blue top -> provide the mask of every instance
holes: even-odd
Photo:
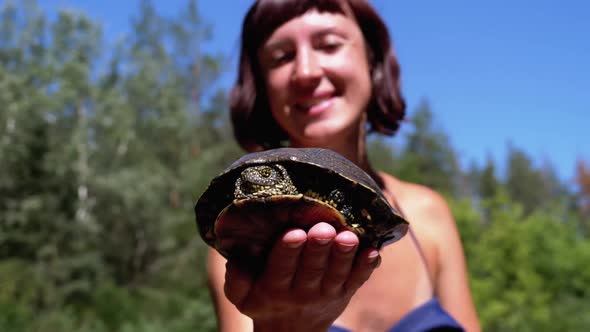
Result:
[[[437,298],[432,298],[432,299],[411,311],[390,328],[386,332],[414,332],[437,331],[452,331],[463,332],[465,331],[441,306]],[[333,326],[328,329],[329,332],[351,332],[344,328],[336,326]]]

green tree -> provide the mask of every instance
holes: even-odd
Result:
[[[89,73],[85,68],[94,56],[93,44],[97,37],[95,27],[85,18],[61,13],[55,22],[48,27],[42,14],[37,11],[34,3],[29,2],[19,6],[8,4],[2,9],[2,67],[0,78],[3,89],[2,102],[8,109],[2,126],[7,130],[0,133],[3,141],[0,151],[2,172],[0,205],[1,215],[0,264],[8,264],[2,277],[11,280],[2,292],[8,299],[15,298],[28,305],[22,310],[53,310],[73,301],[81,301],[87,297],[99,274],[100,262],[93,236],[93,219],[86,213],[85,190],[86,142],[82,140],[86,132],[84,106],[91,92],[85,80]],[[16,271],[9,267],[22,269],[26,272]]]
[[[395,152],[394,147],[390,140],[380,135],[378,136],[373,136],[368,139],[368,144],[367,148],[369,157],[372,165],[375,169],[391,174],[396,175],[397,169],[397,157]]]
[[[488,158],[484,167],[480,178],[479,179],[479,192],[482,199],[489,199],[495,197],[500,189],[500,183],[497,177],[496,168],[494,162],[491,158]]]
[[[130,288],[136,291],[125,296],[130,301],[130,307],[143,312],[160,311],[159,321],[147,319],[157,326],[165,321],[176,321],[179,329],[197,326],[215,328],[204,272],[205,247],[198,237],[191,211],[198,195],[204,188],[208,181],[241,152],[227,133],[227,106],[224,93],[206,90],[205,87],[211,87],[220,73],[220,58],[202,53],[200,48],[210,37],[210,27],[201,19],[196,2],[191,1],[178,18],[170,19],[160,16],[149,1],[142,1],[130,37],[123,42],[117,58],[111,64],[114,74],[121,65],[128,69],[125,76],[111,74],[105,82],[113,86],[113,91],[122,91],[121,96],[109,97],[102,114],[101,138],[111,149],[102,149],[96,161],[109,166],[96,179],[96,189],[100,194],[96,206],[104,225],[101,237],[105,245],[105,258],[115,278],[113,287],[108,293]],[[103,321],[114,321],[116,326],[123,324],[123,318],[111,319],[114,313],[106,309],[101,315]],[[98,299],[101,308],[108,308],[109,304],[107,297]],[[136,302],[160,304],[137,306]],[[114,146],[118,159],[112,160]]]
[[[580,226],[586,235],[590,235],[590,166],[584,161],[580,159],[577,161],[575,178],[576,188],[573,204],[580,218]]]
[[[481,223],[479,214],[468,202],[449,199],[464,243],[473,293],[483,330],[500,331],[578,331],[587,329],[590,323],[585,317],[589,307],[587,286],[590,282],[590,275],[588,269],[579,269],[587,263],[590,256],[588,243],[584,238],[580,237],[574,222],[562,221],[554,216],[540,211],[525,216],[522,207],[500,191],[495,198],[486,200],[486,204],[490,204],[490,223]]]
[[[481,170],[477,165],[472,165],[468,177],[471,184],[473,202],[478,206],[481,211],[484,221],[489,221],[490,217],[490,209],[501,208],[501,203],[496,200],[500,193],[506,190],[505,189],[498,178],[496,172],[496,167],[492,158],[488,156],[485,164]],[[500,204],[495,206],[493,202],[500,203]]]
[[[195,1],[190,1],[177,19],[159,16],[149,1],[143,1],[130,36],[122,39],[107,53],[100,35],[100,28],[85,16],[61,11],[51,24],[33,3],[3,6],[0,30],[0,100],[7,110],[0,115],[0,277],[0,329],[41,331],[68,330],[110,331],[115,330],[213,330],[215,326],[204,274],[205,247],[198,237],[191,208],[208,180],[241,152],[228,134],[227,107],[224,93],[212,89],[222,67],[222,57],[209,55],[199,49],[210,36],[211,29],[201,18]]]
[[[531,158],[523,151],[513,146],[509,146],[507,172],[505,184],[508,192],[512,200],[522,205],[526,216],[538,207],[549,206],[555,210],[555,200],[559,195],[564,194],[565,189],[548,163],[544,168],[536,168]]]
[[[423,101],[413,113],[411,119],[412,131],[407,134],[405,146],[399,157],[397,173],[401,179],[426,185],[440,191],[450,193],[458,193],[463,192],[462,183],[462,177],[456,155],[452,147],[446,134],[435,126],[434,116],[427,101]]]

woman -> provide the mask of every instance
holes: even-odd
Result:
[[[269,256],[265,269],[257,275],[231,261],[227,262],[213,249],[209,255],[209,279],[221,330],[321,331],[329,329],[336,331],[421,331],[434,328],[464,328],[469,331],[479,331],[479,326],[469,289],[463,251],[456,226],[446,203],[440,195],[422,186],[404,182],[390,175],[373,170],[369,163],[365,144],[367,130],[393,135],[404,116],[405,105],[400,92],[398,65],[391,49],[388,32],[383,22],[367,2],[362,0],[259,0],[250,8],[243,25],[239,76],[231,97],[232,118],[237,139],[246,150],[253,151],[288,145],[295,147],[325,147],[340,153],[372,175],[381,186],[390,203],[401,211],[411,223],[411,233],[399,241],[378,251],[374,249],[357,252],[358,238],[350,231],[337,232],[331,225],[320,221],[309,230],[289,229],[278,239]]]

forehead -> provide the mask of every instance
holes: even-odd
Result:
[[[354,17],[352,9],[346,0],[258,0],[250,9],[245,19],[242,32],[244,46],[252,51],[256,49],[280,26],[294,18],[298,17],[311,10],[316,10],[322,13],[339,13]]]
[[[359,27],[354,19],[341,13],[321,12],[315,9],[312,9],[302,15],[292,18],[276,28],[270,35],[264,44],[272,43],[275,39],[287,38],[297,36],[306,36],[310,34],[313,34],[319,31],[324,32],[350,32],[357,31],[360,33]]]

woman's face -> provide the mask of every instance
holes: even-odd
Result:
[[[293,145],[317,145],[331,144],[358,135],[361,120],[371,96],[371,82],[364,38],[355,20],[341,14],[311,10],[301,16],[293,18],[277,28],[259,50],[259,59],[264,75],[271,111],[276,121],[287,133]]]

